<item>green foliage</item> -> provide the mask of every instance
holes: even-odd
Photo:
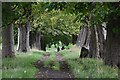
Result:
[[[70,34],[77,33],[78,35],[79,29],[79,23],[78,22],[74,23],[73,22],[73,21],[75,17],[75,15],[73,14],[67,14],[64,12],[59,10],[57,11],[53,10],[50,12],[45,12],[42,14],[38,14],[37,19],[35,16],[36,19],[34,21],[34,27],[31,29],[39,28],[37,30],[41,32],[43,33],[41,34],[50,34],[55,35],[64,34],[62,33],[66,34]]]
[[[3,25],[2,23],[3,26],[14,23],[20,23],[18,24],[23,23],[25,23],[26,19],[26,18],[30,18],[31,17],[32,5],[34,3],[26,2],[20,2],[22,3],[14,2],[6,2],[8,3],[5,2],[3,3],[2,4],[2,12],[3,16],[2,14],[2,19]]]
[[[2,3],[2,23],[3,25],[7,24],[7,23],[12,21],[15,15],[13,10],[12,9],[12,8],[14,4],[12,3],[11,3],[7,2],[9,3]]]
[[[54,10],[54,9],[50,11],[50,12],[45,9],[44,8],[42,14],[40,10],[38,10],[42,7],[43,8],[47,5],[43,5],[46,3],[38,3],[38,4],[33,6],[33,8],[37,8],[34,10],[33,11],[33,12],[35,20],[33,22],[33,28],[32,26],[31,31],[37,32],[42,34],[40,35],[43,35],[42,39],[43,38],[45,42],[45,43],[50,45],[52,44],[56,44],[60,41],[64,44],[66,45],[70,43],[71,43],[71,34],[79,34],[79,27],[80,23],[78,22],[73,23],[73,21],[75,17],[75,15],[73,14],[67,14],[63,11],[58,10]],[[40,13],[41,14],[36,14],[36,13]]]

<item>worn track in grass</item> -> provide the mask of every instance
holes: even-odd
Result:
[[[60,79],[65,80],[73,80],[73,76],[74,77],[69,70],[69,66],[64,60],[62,56],[58,53],[57,52],[55,59],[54,60],[58,62],[59,62],[60,66],[60,70],[54,70],[48,67],[44,67],[44,63],[43,65],[44,61],[46,61],[49,57],[50,56],[45,56],[40,60],[38,60],[35,64],[36,68],[40,69],[38,70],[40,71],[35,74],[35,78],[37,78],[39,80],[48,80],[46,79],[50,80],[48,79],[52,78],[52,80],[58,80],[56,79],[62,80]]]

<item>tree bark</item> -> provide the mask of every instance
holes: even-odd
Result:
[[[44,40],[44,37],[42,35],[41,40],[41,50],[42,50],[46,51],[46,44]]]
[[[118,66],[120,69],[120,27],[119,29],[120,24],[118,23],[120,23],[119,18],[114,19],[113,17],[111,20],[111,21],[108,22],[107,31],[107,35],[105,45],[104,55],[105,59],[104,60],[105,64],[113,66]]]
[[[72,34],[72,43],[73,45],[76,44],[77,38],[78,36],[74,34]]]
[[[11,24],[7,26],[2,28],[2,56],[6,58],[7,57],[11,57],[15,56],[14,47],[14,40],[13,29],[12,24]]]
[[[80,34],[79,35],[77,39],[76,46],[80,47],[81,48],[84,44],[86,40],[88,32],[88,30],[86,26],[81,26]]]
[[[21,49],[20,46],[21,48],[20,44],[21,38],[22,40],[20,33],[20,27],[22,27],[18,25],[18,40],[17,51]]]
[[[84,52],[88,52],[87,53],[85,57],[89,57],[89,51],[90,37],[90,27],[88,26],[82,26],[80,32],[80,34],[77,40],[76,47],[77,45],[80,49],[80,57],[81,59],[81,55],[84,55]],[[86,51],[81,50],[83,48],[85,48]],[[82,53],[82,51],[83,51],[83,52]]]
[[[30,37],[30,44],[31,48],[35,48],[39,50],[41,50],[41,36],[40,32],[36,32],[38,31],[34,32],[31,32]]]
[[[90,27],[90,34],[91,32],[90,36],[90,40],[89,47],[90,45],[89,53],[90,51],[89,56],[91,58],[99,58],[100,56],[99,50],[100,52],[99,44],[100,46],[99,42],[99,38],[96,25],[93,26],[95,27]]]
[[[104,53],[103,51],[104,47],[103,49],[104,45],[104,40],[105,42],[104,33],[103,26],[98,26],[100,27],[97,27],[98,36],[98,40],[99,50],[99,54],[100,58],[104,58]]]
[[[95,27],[90,27],[91,34],[90,35],[90,47],[89,51],[90,49],[89,57],[91,58],[95,58],[96,56],[96,51],[97,53],[96,49],[97,45],[96,47],[96,36]]]
[[[35,45],[36,43],[36,48],[39,50],[41,50],[41,35],[39,31],[36,35],[36,40]]]
[[[36,38],[35,39],[36,35],[36,32],[32,32],[31,30],[30,35],[30,46],[31,50],[33,48],[35,48],[35,44]]]
[[[89,27],[84,26],[86,27],[81,27],[80,34],[78,38],[77,43],[76,45],[80,47],[80,51],[83,46],[84,48],[88,49],[88,51],[87,49],[88,53],[87,57],[94,58],[99,58],[100,56],[100,51],[103,55],[102,51],[103,53],[103,40],[104,36],[102,34],[102,29],[99,31],[100,28],[95,26],[94,24],[94,27],[90,27],[90,25],[87,26]],[[102,40],[99,40],[100,39]]]
[[[26,30],[26,41],[27,51],[30,51],[30,46],[29,41],[30,43],[29,38],[30,34],[29,36],[30,32],[30,22],[27,18],[26,21],[27,19]]]
[[[17,50],[21,52],[26,52],[30,50],[29,41],[29,34],[30,24],[28,20],[27,21],[27,22],[24,26],[23,24],[18,27],[18,45]]]

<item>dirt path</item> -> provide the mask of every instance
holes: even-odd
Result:
[[[57,61],[64,61],[64,60],[60,53],[57,53],[55,59]]]
[[[55,70],[51,69],[48,65],[48,67],[44,67],[44,63],[43,65],[44,61],[46,61],[49,57],[50,56],[45,56],[41,59],[43,60],[39,60],[36,62],[36,66],[39,70],[40,71],[36,73],[35,77],[39,80],[42,80],[40,79],[42,78],[46,78],[49,79],[47,78],[52,78],[52,80],[57,80],[57,79],[61,80],[63,77],[63,80],[73,80],[72,77],[73,79],[73,75],[70,73],[68,64],[66,64],[66,63],[62,57],[59,53],[57,53],[55,58],[55,62],[56,60],[58,62],[60,66],[60,70]],[[46,79],[42,79],[43,80],[47,80]],[[51,63],[53,63],[52,61]]]

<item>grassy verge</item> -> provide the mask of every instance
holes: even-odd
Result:
[[[118,70],[119,69],[115,68],[108,66],[104,65],[103,61],[101,59],[97,59],[85,58],[83,59],[79,58],[79,51],[73,50],[63,50],[65,51],[61,51],[61,53],[64,58],[70,67],[70,71],[74,74],[75,78],[118,78]]]
[[[67,49],[65,50],[60,51],[60,53],[63,57],[65,60],[70,59],[74,59],[79,58],[79,49],[78,48],[74,49],[76,48],[72,48],[68,50]]]
[[[2,64],[2,78],[34,78],[34,76],[37,70],[33,65],[33,63],[40,59],[43,55],[42,56],[42,52],[34,51],[30,51],[32,52],[24,53],[18,53],[17,52],[16,57],[12,58],[7,58],[3,59]]]
[[[118,72],[117,68],[112,68],[103,64],[104,63],[100,60],[92,59],[86,58],[88,59],[81,59],[67,60],[67,61],[70,66],[70,68],[72,72],[76,78],[118,78]]]

